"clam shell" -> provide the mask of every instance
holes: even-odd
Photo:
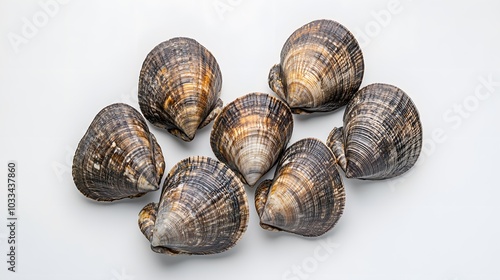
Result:
[[[339,164],[345,172],[347,178],[374,179],[385,179],[400,175],[410,169],[418,159],[422,146],[422,127],[417,109],[408,95],[400,89],[394,86],[385,84],[371,84],[360,90],[348,104],[345,111],[343,120],[344,128],[334,128],[328,137],[327,144],[339,160]]]
[[[244,182],[252,186],[274,165],[290,140],[293,130],[293,118],[290,109],[280,100],[264,93],[251,93],[237,99],[225,106],[219,116],[214,123],[210,139],[212,149],[217,158],[239,173]]]
[[[156,126],[164,129],[185,141],[191,141],[195,136],[196,130],[211,122],[221,110],[223,101],[219,98],[222,84],[222,76],[217,61],[209,51],[195,40],[188,38],[173,38],[158,45],[148,54],[142,66],[139,79],[139,90],[138,95],[140,108],[146,119]]]
[[[357,41],[350,31],[337,22],[330,20],[316,20],[305,25],[296,30],[286,41],[281,51],[280,63],[272,67],[268,79],[270,88],[289,105],[294,113],[305,113],[319,111],[332,111],[346,104],[361,85],[364,69],[363,55]]]
[[[160,203],[151,203],[145,206],[139,215],[139,226],[142,232],[151,243],[152,250],[159,253],[170,254],[195,254],[199,255],[219,253],[233,247],[245,231],[248,223],[249,210],[244,186],[232,170],[222,163],[214,159],[200,156],[184,159],[173,167],[165,181],[162,191]]]
[[[79,143],[73,159],[72,173],[75,185],[82,194],[91,199],[101,201],[111,201],[128,197],[131,198],[143,195],[147,192],[157,190],[165,168],[165,164],[161,149],[154,136],[149,130],[144,119],[138,111],[126,104],[116,103],[106,107],[97,114]]]
[[[345,193],[341,178],[337,170],[334,156],[330,149],[319,140],[312,138],[306,138],[295,143],[286,150],[278,163],[273,180],[263,181],[256,190],[255,197],[255,204],[260,220],[261,226],[265,229],[275,231],[284,231],[310,237],[319,236],[327,232],[336,224],[343,212],[345,201]]]

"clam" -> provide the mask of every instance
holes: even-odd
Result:
[[[214,123],[210,139],[211,148],[218,159],[237,172],[245,183],[252,186],[274,165],[285,148],[291,137],[293,129],[293,118],[290,109],[280,100],[264,93],[251,93],[237,99],[225,106]]]
[[[106,107],[97,114],[79,143],[73,159],[72,174],[75,185],[82,194],[91,199],[101,201],[109,201],[140,196],[147,192],[157,190],[164,171],[165,165],[161,149],[154,136],[149,130],[145,120],[138,111],[126,104],[116,103]]]
[[[198,156],[185,159],[173,167],[165,181],[159,203],[151,203],[145,206],[139,214],[139,227],[151,244],[151,248],[155,252],[174,255],[179,254],[195,254],[199,255],[219,253],[233,247],[240,238],[247,228],[249,211],[244,186],[232,170],[222,163],[212,158]]]
[[[346,104],[361,85],[364,69],[363,55],[357,41],[350,31],[337,22],[330,20],[316,20],[305,25],[296,30],[286,41],[281,51],[280,63],[271,68],[268,79],[270,88],[289,105],[294,113],[308,113],[318,111],[332,111]]]
[[[371,84],[361,89],[347,105],[343,118],[344,126],[340,128],[334,128],[328,137],[327,144],[332,150],[336,156],[339,164],[349,178],[372,179],[385,179],[400,175],[410,169],[418,159],[422,146],[422,127],[417,109],[408,95],[400,89],[394,86],[385,84]]]
[[[156,126],[164,129],[185,141],[190,141],[195,137],[196,131],[211,122],[217,115],[222,107],[222,100],[219,98],[222,84],[222,78],[218,63],[212,54],[203,46],[193,39],[187,38],[174,38],[157,45],[147,56],[140,71],[138,96],[140,108],[146,119]]]
[[[321,141],[313,138],[306,138],[295,143],[286,150],[278,163],[273,180],[265,180],[257,187],[255,195],[255,206],[260,218],[260,225],[265,229],[273,231],[284,231],[310,237],[319,236],[327,232],[336,224],[343,212],[345,201],[345,193],[341,178],[337,169],[334,156],[330,149]]]

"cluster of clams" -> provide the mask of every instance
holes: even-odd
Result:
[[[281,99],[262,93],[249,93],[224,106],[220,98],[222,82],[221,72],[214,56],[195,40],[187,38],[173,38],[158,45],[148,54],[141,69],[139,81],[139,103],[144,119],[138,111],[126,104],[112,104],[99,112],[78,145],[74,158],[72,172],[76,187],[86,197],[99,201],[110,201],[141,196],[148,192],[159,189],[165,166],[162,150],[144,120],[185,141],[191,141],[198,130],[214,120],[210,138],[210,145],[217,159],[199,156],[185,158],[172,168],[164,181],[159,202],[146,205],[139,214],[139,228],[150,242],[153,251],[168,254],[211,254],[224,251],[235,245],[247,228],[250,213],[244,185],[253,186],[276,164],[274,179],[261,181],[255,189],[255,206],[262,228],[273,231],[284,231],[304,236],[319,236],[330,230],[342,215],[345,203],[345,193],[340,171],[348,178],[371,179],[387,179],[402,174],[414,165],[420,153],[422,142],[422,129],[417,109],[410,98],[399,88],[384,84],[373,84],[360,89],[364,70],[363,56],[356,39],[343,25],[331,20],[317,20],[302,26],[289,37],[282,49],[280,63],[272,67],[269,74],[269,86]],[[293,113],[299,114],[335,110],[346,105],[342,127],[332,130],[325,144],[318,139],[305,138],[287,147],[293,131]]]

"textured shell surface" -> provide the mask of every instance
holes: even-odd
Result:
[[[212,254],[222,252],[234,246],[246,230],[249,217],[249,211],[247,199],[243,184],[232,170],[222,163],[214,159],[207,157],[198,156],[184,159],[172,168],[164,182],[160,202],[147,204],[139,214],[139,227],[151,244],[151,248],[155,252],[174,255],[179,254],[199,255]]]
[[[418,111],[410,97],[400,89],[394,86],[386,84],[371,84],[361,89],[347,105],[343,119],[344,127],[333,129],[328,138],[327,143],[337,157],[339,164],[345,172],[347,178],[372,179],[385,179],[400,175],[410,169],[416,162],[420,154],[422,146],[422,128]]]
[[[99,201],[111,201],[124,198],[141,196],[147,192],[157,190],[165,168],[165,164],[161,149],[154,136],[149,130],[145,120],[139,112],[130,106],[122,103],[116,103],[103,108],[96,116],[79,143],[73,159],[72,174],[75,184],[79,191],[87,197]]]
[[[268,79],[270,88],[289,105],[294,113],[308,113],[318,111],[332,111],[346,104],[360,87],[362,81],[364,70],[363,56],[358,43],[352,33],[342,25],[335,21],[322,19],[311,22],[297,29],[286,41],[281,51],[280,63],[271,68]]]
[[[267,94],[261,93],[250,93],[237,99],[225,106],[214,123],[210,138],[210,142],[213,152],[219,160],[225,163],[239,174],[244,182],[252,186],[266,173],[272,168],[287,145],[293,132],[293,116],[287,105],[278,99]]]
[[[345,190],[335,162],[335,157],[329,148],[322,141],[312,138],[306,138],[295,143],[286,150],[278,163],[273,180],[264,180],[255,191],[255,206],[259,216],[261,227],[273,231],[284,231],[310,237],[320,236],[328,231],[336,224],[343,212],[345,201]]]
[[[163,42],[156,46],[147,56],[143,63],[139,78],[138,95],[140,108],[146,119],[156,126],[164,129],[185,141],[190,141],[195,137],[196,131],[209,123],[216,117],[222,107],[222,101],[219,97],[222,85],[222,75],[218,64],[214,56],[203,46],[193,39],[178,37]]]

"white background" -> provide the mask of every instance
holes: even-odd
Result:
[[[500,1],[413,1],[409,0],[323,1],[216,0],[202,1],[66,1],[44,8],[50,0],[28,1],[0,1],[0,225],[0,279],[96,279],[111,280],[156,279],[335,279],[435,280],[500,279],[499,168],[500,44]],[[137,214],[146,203],[159,200],[159,191],[140,198],[108,204],[96,203],[82,196],[74,186],[71,175],[71,161],[78,142],[99,110],[113,102],[124,102],[138,108],[136,93],[140,68],[147,53],[160,42],[179,35],[194,38],[213,53],[220,65],[223,75],[222,99],[226,103],[253,91],[272,93],[267,84],[268,69],[278,61],[281,47],[289,35],[303,24],[319,18],[335,19],[353,31],[361,44],[366,65],[363,86],[376,82],[392,83],[408,93],[419,109],[424,130],[425,145],[418,163],[408,174],[392,180],[375,182],[344,179],[347,199],[344,214],[335,228],[320,238],[312,239],[260,229],[253,202],[253,189],[247,188],[251,215],[248,230],[236,247],[224,253],[210,256],[165,256],[152,252],[137,226]],[[6,181],[8,159],[18,162],[18,273],[7,272]],[[168,170],[179,160],[192,155],[214,156],[209,145],[210,125],[200,131],[192,143],[185,143],[149,125],[164,151]],[[296,117],[292,143],[306,137],[316,137],[324,141],[333,127],[342,125],[343,108],[333,113]]]

